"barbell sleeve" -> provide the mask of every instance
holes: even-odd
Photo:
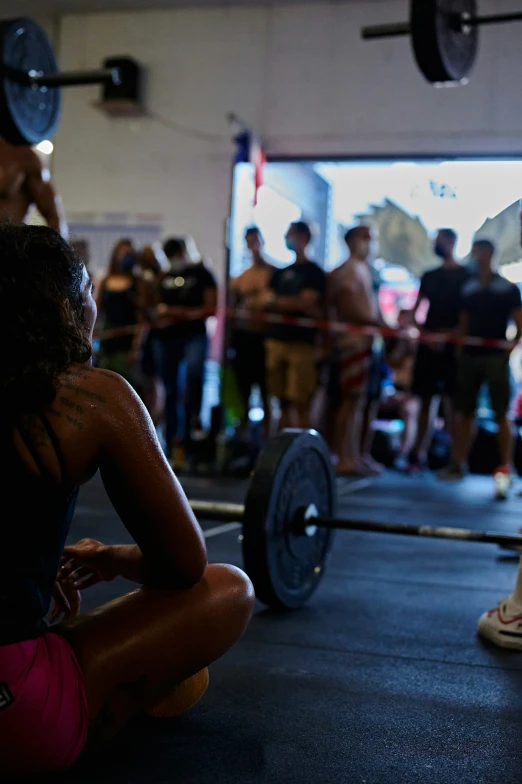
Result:
[[[411,33],[411,27],[409,23],[397,23],[395,24],[377,25],[363,28],[361,32],[362,38],[366,40],[409,36]]]
[[[319,517],[306,520],[308,525],[314,524],[320,528],[326,528],[338,530],[349,530],[365,532],[372,532],[386,534],[412,536],[441,539],[493,544],[509,548],[518,547],[522,548],[522,536],[457,528],[447,527],[437,527],[355,520]]]
[[[77,86],[95,84],[110,84],[119,85],[121,81],[120,73],[118,68],[109,68],[105,69],[83,70],[45,74],[38,74],[29,72],[28,76],[29,82],[37,86],[43,86],[51,88],[58,87]]]
[[[244,504],[194,500],[189,500],[189,503],[195,515],[204,519],[209,519],[221,522],[242,522],[244,516],[245,508]]]
[[[27,86],[54,88],[72,86],[77,86],[93,84],[112,84],[117,85],[121,83],[121,76],[118,68],[113,68],[50,73],[44,73],[33,71],[28,72],[5,65],[2,68],[2,73],[12,81],[22,85]]]

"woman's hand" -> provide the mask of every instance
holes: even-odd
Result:
[[[112,548],[92,539],[83,539],[74,545],[65,547],[62,559],[62,564],[59,574],[60,583],[64,580],[70,583],[75,590],[81,591],[98,583],[112,581],[118,574]]]
[[[72,582],[65,578],[62,574],[58,574],[53,591],[53,605],[49,619],[51,624],[60,621],[64,621],[78,616],[80,612],[81,602],[81,596],[80,591],[73,586]]]

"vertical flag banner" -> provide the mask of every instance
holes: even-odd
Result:
[[[263,183],[263,179],[264,167],[266,163],[266,155],[260,142],[252,132],[245,130],[235,137],[236,150],[235,163],[251,163],[254,167],[254,181],[255,185],[254,202],[254,207],[257,203],[257,198],[259,189]]]

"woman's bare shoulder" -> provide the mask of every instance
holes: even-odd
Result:
[[[83,365],[73,365],[64,372],[60,379],[55,404],[66,411],[70,411],[91,425],[96,422],[101,424],[103,420],[108,421],[126,411],[130,416],[136,407],[141,408],[141,402],[129,383],[119,375],[111,371]]]
[[[132,388],[121,376],[114,372],[86,365],[72,365],[60,376],[59,388],[76,394],[86,399],[91,399],[93,406],[97,403],[107,403],[116,395],[126,394]]]

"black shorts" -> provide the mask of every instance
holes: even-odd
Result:
[[[367,399],[368,403],[373,403],[379,401],[382,396],[383,383],[386,375],[386,371],[384,347],[373,347],[371,355],[368,384]]]
[[[412,388],[412,394],[423,399],[431,398],[436,395],[445,395],[453,398],[456,394],[457,380],[457,364],[454,345],[446,344],[441,350],[422,343],[418,349],[414,368]]]
[[[232,346],[235,352],[235,356],[232,363],[238,388],[244,400],[249,396],[253,385],[258,385],[263,396],[266,391],[266,363],[265,336],[262,334],[246,332],[237,332],[233,335]]]
[[[485,382],[488,386],[491,408],[497,417],[502,417],[506,415],[509,409],[511,400],[511,381],[509,359],[507,352],[497,352],[499,353],[481,354],[476,355],[463,354],[458,364],[458,382],[456,404],[457,410],[467,416],[473,416],[476,410],[481,388]]]
[[[340,375],[341,375],[340,366],[340,359],[339,352],[336,350],[330,361],[327,372],[326,391],[327,399],[330,406],[335,409],[340,406],[343,398],[341,390]]]

